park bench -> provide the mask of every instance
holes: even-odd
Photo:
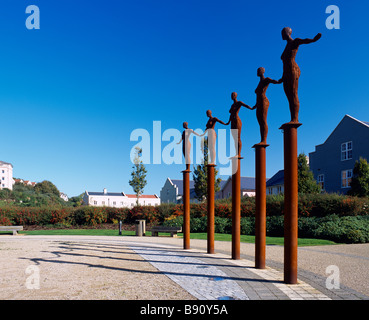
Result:
[[[13,233],[13,235],[17,235],[17,232],[23,230],[23,226],[0,226],[0,231],[12,231]]]
[[[182,232],[182,227],[177,227],[159,226],[155,226],[151,228],[152,236],[158,236],[159,231],[160,232],[169,233],[171,234],[171,237],[177,237],[177,233],[180,232]]]

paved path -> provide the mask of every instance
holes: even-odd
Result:
[[[230,242],[215,242],[215,248],[217,253],[210,255],[206,253],[206,240],[191,240],[191,250],[182,250],[182,240],[168,237],[119,237],[59,236],[0,236],[0,242],[43,240],[48,241],[62,241],[66,243],[97,243],[103,248],[110,244],[119,245],[133,251],[185,291],[197,299],[258,300],[298,300],[313,299],[318,300],[341,299],[368,299],[369,267],[369,245],[345,245],[310,247],[299,248],[299,283],[295,285],[287,285],[283,283],[283,247],[277,246],[267,246],[267,268],[263,270],[254,269],[253,255],[254,245],[241,243],[241,260],[230,260]],[[327,289],[325,284],[327,279],[326,268],[330,265],[335,265],[339,268],[341,281],[339,289]],[[73,264],[72,259],[68,264]],[[110,272],[108,267],[105,272]]]

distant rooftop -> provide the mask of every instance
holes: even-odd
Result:
[[[2,161],[0,161],[0,165],[9,165],[13,167],[14,166],[10,163]]]
[[[108,196],[115,197],[120,196],[120,197],[137,198],[136,194],[126,194],[123,192],[116,193],[114,192],[106,192],[108,191],[102,192],[93,192],[85,191],[91,196]],[[158,196],[154,195],[142,195],[138,198],[149,198],[151,199],[158,198]]]
[[[277,185],[281,185],[284,184],[284,170],[279,170],[274,176],[267,181],[266,186],[268,187]]]

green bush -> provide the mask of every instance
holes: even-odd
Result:
[[[225,218],[215,217],[214,220],[214,227],[215,233],[226,233],[228,234],[232,232],[232,223],[231,219]]]
[[[255,235],[255,218],[251,217],[249,218],[241,218],[241,223],[240,227],[241,231],[241,234],[246,235]],[[231,226],[231,222],[230,220],[230,224]],[[230,232],[228,233],[231,233],[231,229]]]
[[[345,243],[365,243],[369,242],[369,216],[345,217],[340,217],[337,215],[332,215],[319,219],[317,228],[313,231],[314,237],[324,239],[332,240],[336,242]]]
[[[79,207],[78,209],[74,210],[73,217],[73,223],[79,225],[92,225],[94,226],[98,224],[105,223],[107,222],[108,215],[106,210],[105,209],[105,208],[86,206],[88,207]]]

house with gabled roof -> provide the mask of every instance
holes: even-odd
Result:
[[[349,115],[345,115],[337,126],[323,144],[317,145],[314,152],[309,153],[309,164],[316,180],[321,186],[322,191],[329,192],[334,192],[346,194],[349,189],[353,175],[353,169],[356,161],[361,157],[369,160],[369,122],[359,120]]]
[[[102,206],[119,208],[130,207],[135,207],[137,200],[137,196],[134,194],[127,194],[123,192],[108,192],[105,187],[102,192],[90,192],[86,190],[83,199],[83,204],[90,206]],[[138,200],[139,205],[146,206],[156,206],[160,204],[160,198],[156,194],[152,195],[141,195]]]
[[[241,187],[241,197],[250,197],[255,196],[255,178],[253,177],[241,177],[240,181]],[[232,197],[232,179],[230,176],[228,179],[224,181],[221,185],[221,190],[216,193],[215,195],[215,199],[221,199],[228,198]]]
[[[160,195],[161,203],[182,203],[183,191],[183,180],[173,179],[171,179],[168,177],[165,182],[160,192]],[[194,181],[190,180],[190,202],[193,203],[197,203],[198,201],[195,196]]]
[[[271,177],[266,183],[266,194],[269,195],[274,195],[283,194],[284,192],[284,170],[279,170],[276,174]]]

